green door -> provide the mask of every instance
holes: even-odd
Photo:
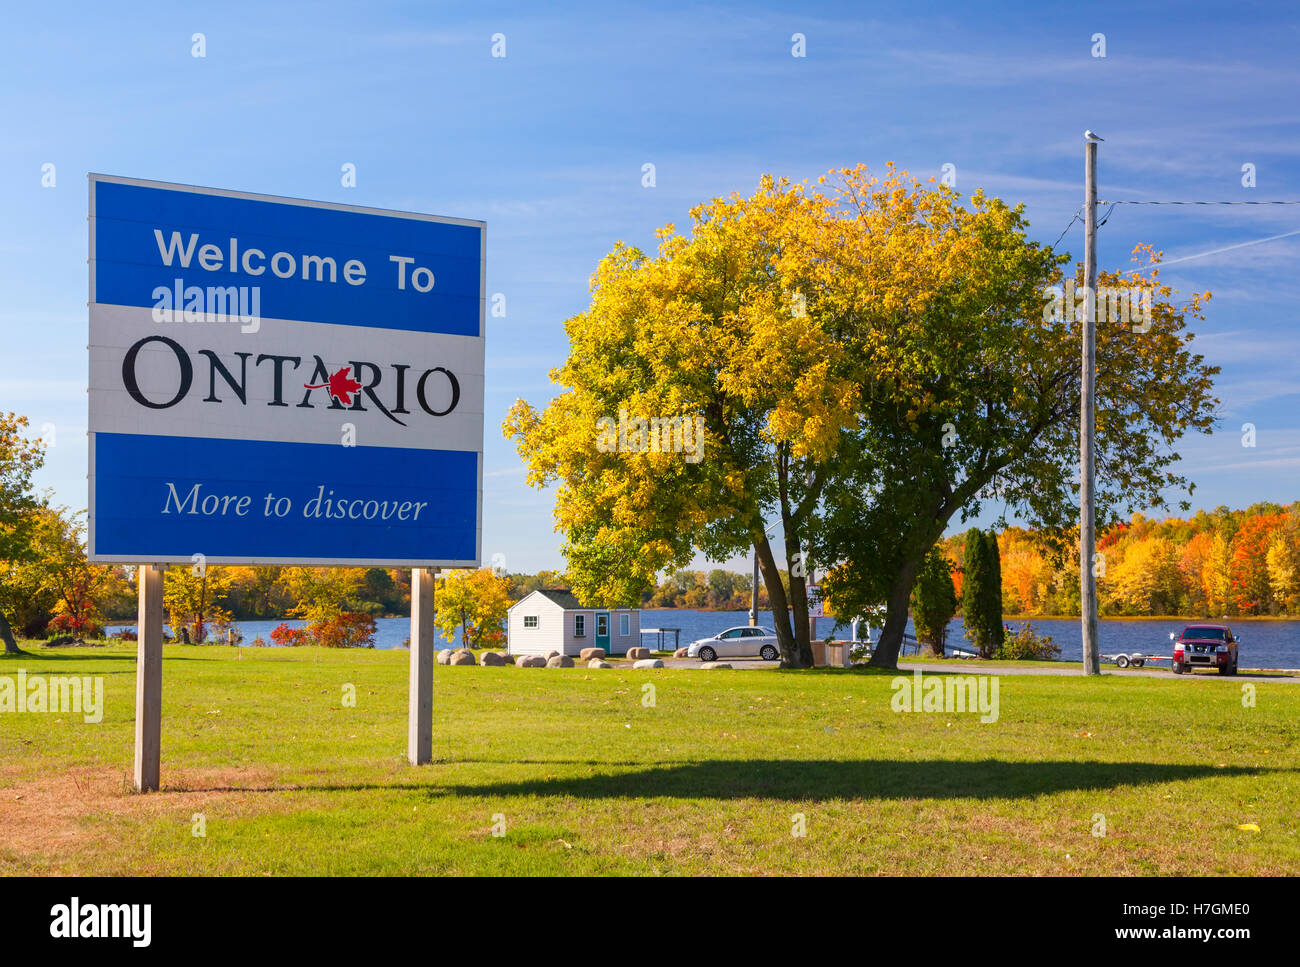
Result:
[[[610,617],[609,612],[597,612],[596,617],[595,646],[605,649],[606,654],[610,654]]]

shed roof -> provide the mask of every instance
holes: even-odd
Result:
[[[567,589],[551,588],[553,589],[537,589],[540,594],[567,610],[574,610],[583,609],[583,605],[571,591]]]
[[[518,606],[534,594],[540,594],[566,611],[581,610],[588,611],[601,610],[607,611],[626,610],[640,610],[623,607],[612,607],[598,608],[582,604],[571,590],[563,588],[539,588],[512,604],[511,609]]]

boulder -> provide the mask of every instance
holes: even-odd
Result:
[[[581,649],[579,658],[584,661],[589,661],[593,659],[603,659],[606,655],[605,649],[598,647],[591,647]]]
[[[555,650],[551,650],[546,653],[544,657],[548,660],[561,654]]]
[[[611,668],[612,666],[610,663],[598,658],[593,658],[588,663],[588,668]]]
[[[626,657],[630,660],[635,660],[646,659],[650,657],[650,652],[648,648],[638,646],[636,647],[631,647],[627,650]]]
[[[467,649],[460,649],[453,653],[448,663],[454,666],[465,665],[476,665],[477,662],[473,652]]]
[[[516,657],[515,664],[518,667],[545,667],[547,660],[539,655],[521,655]]]
[[[575,666],[572,657],[565,655],[555,655],[547,659],[546,663],[546,667],[555,668],[570,668]]]
[[[644,658],[635,661],[632,667],[635,669],[642,669],[663,668],[664,664],[660,659]]]
[[[733,669],[732,665],[728,663],[715,661],[715,662],[703,662],[700,667],[704,669]]]
[[[504,653],[495,651],[487,651],[481,657],[481,664],[484,666],[503,666],[507,664],[507,657]]]
[[[688,651],[687,647],[682,647],[675,650],[673,657],[676,658],[688,658]]]
[[[441,649],[436,654],[436,663],[443,665],[447,665],[451,663],[452,656],[456,651],[452,649]]]

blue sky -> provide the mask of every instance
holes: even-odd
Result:
[[[546,372],[566,356],[563,320],[585,307],[591,270],[617,239],[651,248],[654,229],[714,195],[751,190],[762,172],[812,178],[832,167],[893,162],[925,178],[952,164],[962,193],[979,188],[1025,206],[1036,238],[1052,243],[1082,202],[1082,130],[1100,132],[1103,199],[1299,200],[1300,18],[1289,5],[1101,4],[1052,10],[1021,4],[648,4],[323,4],[134,4],[130,15],[99,5],[25,5],[8,10],[0,44],[5,149],[0,154],[1,406],[53,427],[54,444],[38,482],[71,507],[85,507],[87,171],[482,219],[488,222],[488,292],[506,294],[507,318],[489,320],[483,553],[518,571],[561,566],[548,493],[526,488],[518,457],[496,428],[517,395],[542,404],[551,394]],[[1204,254],[1300,229],[1300,207],[1118,207],[1099,235],[1102,267],[1125,267],[1133,245],[1149,241],[1174,261],[1163,277],[1182,291],[1214,291],[1195,346],[1221,367],[1222,429],[1179,446],[1200,507],[1296,500],[1300,468],[1299,236]],[[1060,245],[1081,258],[1083,232],[1075,224]],[[343,164],[356,165],[357,187],[339,184]],[[190,56],[195,32],[206,35],[206,57]],[[1242,187],[1242,165],[1255,164],[1257,187]],[[1246,421],[1258,428],[1255,448],[1241,446]],[[641,186],[644,163],[656,165],[656,187]],[[794,33],[806,36],[806,57],[791,56]],[[496,33],[505,34],[506,57],[490,56]],[[55,165],[56,186],[41,187],[44,164]],[[1095,33],[1105,34],[1106,57],[1092,57]]]

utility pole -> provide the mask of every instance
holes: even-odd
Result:
[[[1085,675],[1099,675],[1098,614],[1095,562],[1095,477],[1094,454],[1096,359],[1097,253],[1097,144],[1101,139],[1088,130],[1085,134],[1085,257],[1084,261],[1085,309],[1082,321],[1082,368],[1080,424],[1080,574],[1082,653]]]
[[[758,625],[758,613],[759,591],[760,576],[758,555],[758,551],[756,546],[754,553],[753,581],[751,595],[751,608],[749,614],[749,625],[753,627]]]

